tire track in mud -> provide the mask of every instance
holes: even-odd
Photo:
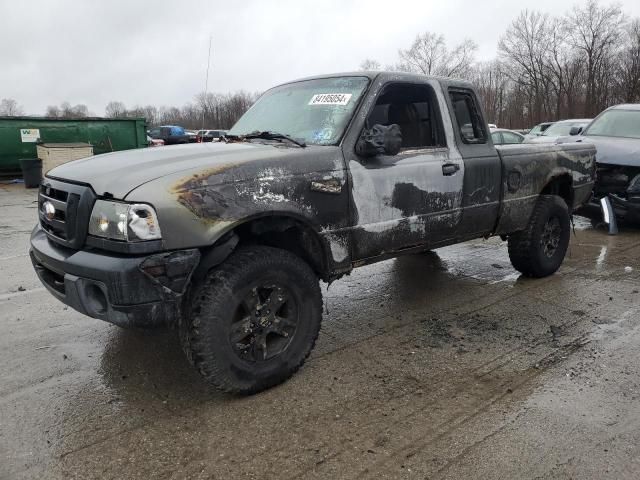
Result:
[[[346,420],[349,414],[367,413],[368,422],[358,424],[360,436],[370,440],[375,438],[375,433],[380,431],[378,424],[390,424],[403,431],[403,438],[407,436],[404,428],[410,420],[442,402],[443,399],[456,398],[463,394],[472,399],[485,398],[479,406],[463,404],[459,409],[460,413],[458,417],[448,417],[427,434],[407,442],[394,453],[389,460],[401,458],[403,454],[411,456],[427,446],[457,429],[537,376],[583,346],[581,336],[541,356],[531,356],[531,365],[523,372],[515,372],[519,381],[515,382],[510,374],[496,375],[497,370],[510,364],[512,359],[501,355],[505,360],[489,371],[478,374],[486,366],[496,361],[494,358],[480,365],[470,373],[454,380],[449,377],[435,384],[420,384],[409,392],[365,404],[360,404],[361,408],[341,416]],[[354,450],[347,447],[357,440],[352,440],[332,444],[333,453],[324,457],[322,464],[351,454]],[[438,431],[437,436],[419,446],[415,452],[408,451],[417,441]],[[403,413],[400,417],[392,418],[383,412],[390,409]],[[311,469],[297,472],[288,478],[298,478],[311,472]],[[514,350],[523,353],[531,349],[530,344]],[[484,380],[472,386],[471,391],[468,383],[469,379]],[[546,343],[540,335],[537,342],[543,349]],[[425,402],[423,393],[425,389],[430,390],[431,394]],[[502,392],[495,397],[490,394],[498,389]],[[366,474],[369,469],[364,469],[360,474]],[[421,421],[413,425],[424,425]],[[362,434],[366,430],[370,435]],[[537,363],[539,368],[533,368]],[[393,400],[398,400],[391,406]],[[468,415],[470,409],[474,412]]]
[[[514,390],[540,374],[547,368],[561,360],[563,356],[573,353],[575,341],[584,338],[579,337],[564,345],[553,348],[549,353],[547,347],[549,341],[545,334],[536,337],[526,344],[484,362],[473,369],[464,372],[454,379],[449,376],[435,383],[427,384],[418,381],[416,386],[397,395],[389,395],[371,402],[360,402],[359,407],[341,414],[341,422],[357,425],[359,438],[340,442],[325,442],[320,444],[320,448],[334,451],[324,457],[319,464],[324,464],[345,456],[352,456],[353,450],[348,447],[359,441],[373,440],[380,429],[379,424],[401,425],[442,402],[442,398],[456,398],[462,394],[475,398],[482,398],[482,393],[490,393],[499,388],[503,393],[494,398],[490,395],[482,405],[476,408],[478,412],[464,419],[469,420],[512,392],[504,393],[507,389]],[[529,357],[528,373],[521,382],[514,383],[509,374],[501,376],[497,375],[498,370],[512,363],[512,357],[519,353],[526,353],[538,347],[548,351],[544,354]],[[453,426],[439,434],[438,438],[457,428],[464,423],[453,421],[449,418],[441,423],[438,428],[448,425]],[[287,477],[292,479],[312,473],[316,465],[296,472]],[[566,328],[580,323],[579,319],[561,323],[560,328]],[[481,380],[469,393],[469,379]],[[363,423],[356,421],[359,414],[371,420]],[[402,412],[402,415],[392,418],[388,411]],[[425,402],[424,390],[431,392]],[[482,371],[495,362],[499,363],[488,370]],[[462,411],[468,411],[469,406],[465,405]],[[507,378],[496,384],[496,379]],[[532,366],[539,365],[537,369]]]
[[[407,459],[414,456],[433,444],[442,440],[471,421],[489,410],[493,406],[525,386],[545,371],[559,363],[580,349],[588,343],[585,336],[582,335],[574,338],[566,344],[554,350],[538,360],[539,367],[535,369],[529,368],[520,375],[515,383],[509,378],[497,386],[502,388],[502,392],[486,400],[470,413],[464,412],[452,419],[448,419],[439,424],[435,429],[437,434],[433,437],[431,433],[409,440],[401,447],[395,450],[386,458],[377,463],[372,467],[363,469],[358,476],[366,475],[372,470],[373,478],[379,478],[382,468],[390,466],[389,464],[403,458]],[[454,464],[454,460],[461,457],[467,451],[496,433],[495,431],[466,447],[458,454],[446,461],[445,465],[439,468],[435,473],[443,473]]]
[[[462,381],[469,378],[483,379],[495,373],[500,369],[512,363],[514,359],[539,347],[544,348],[550,343],[546,333],[529,340],[526,344],[515,347],[492,358],[469,371],[469,375],[458,379]],[[423,395],[416,395],[424,389],[439,390],[432,401],[423,404],[418,408],[411,409],[403,418],[408,419],[415,415],[419,414],[425,409],[435,405],[448,394],[457,395],[466,391],[468,387],[465,383],[451,392],[447,392],[447,388],[455,382],[449,377],[433,384],[426,384],[420,383],[414,388],[401,394],[388,396],[387,401],[405,398],[409,404],[409,398],[415,396],[419,398]],[[581,336],[560,347],[552,347],[552,351],[541,357],[530,355],[529,373],[522,382],[518,382],[516,388],[518,388],[539,375],[542,371],[561,360],[564,349],[568,347],[567,356],[579,348],[573,348],[574,341],[584,338]],[[529,294],[531,290],[540,288],[540,284],[532,284],[532,286],[473,309],[452,315],[454,318],[478,312],[507,301],[516,296]],[[334,453],[324,457],[322,464],[348,454],[346,446],[351,442],[332,443],[336,448]],[[361,413],[380,403],[385,400],[378,400],[374,402],[360,403],[358,409],[351,410],[345,415]],[[412,320],[367,338],[369,340],[385,335],[397,329],[409,326],[417,322]],[[562,329],[569,329],[583,322],[581,318],[572,319],[557,325]],[[367,428],[379,423],[387,423],[388,417],[379,418],[374,415],[372,421],[358,426]],[[303,470],[289,477],[293,479],[310,472],[310,470]],[[571,313],[571,309],[558,305],[554,305],[567,313]],[[359,348],[356,348],[364,357],[368,355]],[[496,403],[491,400],[487,407]],[[397,406],[396,410],[403,409],[403,406]],[[535,364],[539,365],[538,369],[532,368]],[[321,447],[328,447],[327,442]],[[500,395],[501,400],[506,395]],[[596,283],[597,279],[589,283]],[[459,427],[453,427],[451,431]],[[548,361],[554,359],[553,363]]]

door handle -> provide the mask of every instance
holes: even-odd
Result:
[[[451,163],[447,163],[447,164],[442,165],[442,169],[443,175],[448,176],[454,175],[460,168],[458,164]]]

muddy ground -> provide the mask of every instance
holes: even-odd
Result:
[[[176,478],[505,478],[549,479],[566,478],[640,478],[640,231],[626,230],[614,238],[579,221],[567,258],[559,273],[542,281],[521,278],[509,265],[505,244],[497,239],[470,242],[425,255],[402,258],[363,268],[324,289],[327,309],[319,341],[305,367],[288,383],[250,398],[236,398],[208,389],[186,363],[173,331],[133,332],[85,317],[60,304],[40,286],[27,257],[28,236],[36,217],[35,193],[18,185],[0,188],[0,478]]]

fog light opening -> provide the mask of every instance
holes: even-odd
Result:
[[[91,284],[87,286],[85,291],[87,303],[87,308],[95,314],[103,314],[107,312],[108,306],[107,300],[105,295],[103,291],[97,285]]]

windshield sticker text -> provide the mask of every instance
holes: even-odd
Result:
[[[347,93],[326,93],[324,94],[315,94],[311,99],[308,105],[339,105],[343,106],[348,104],[353,94]]]

